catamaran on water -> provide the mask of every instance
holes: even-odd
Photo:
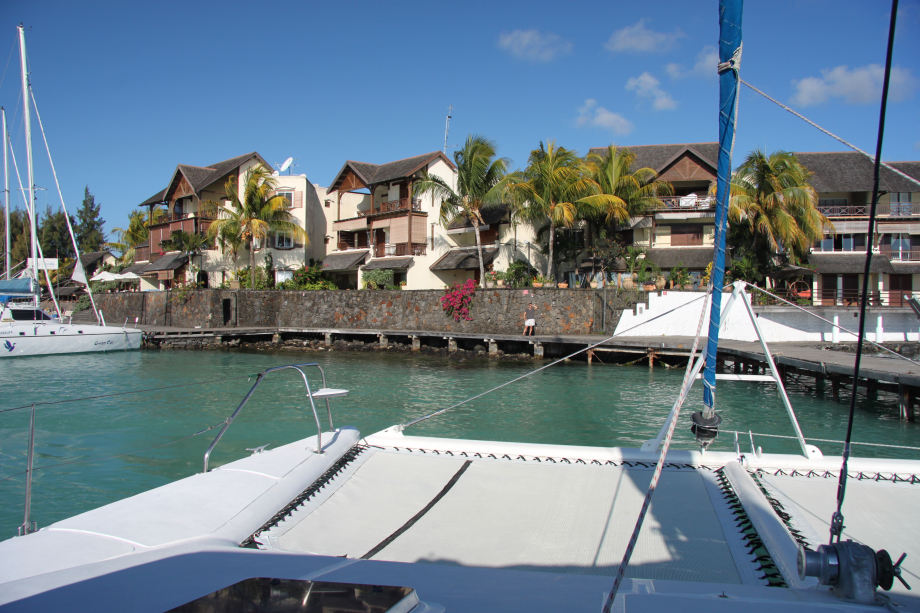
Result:
[[[8,155],[12,150],[7,128],[5,110],[1,110],[4,154],[6,232],[5,273],[0,280],[0,358],[92,352],[118,351],[141,348],[142,331],[123,327],[106,326],[93,300],[93,310],[100,325],[90,325],[65,323],[47,271],[47,266],[37,237],[31,138],[31,105],[34,101],[30,85],[23,26],[19,25],[24,121],[26,139],[27,185],[22,191],[30,225],[30,256],[27,266],[13,278],[13,268],[10,258],[10,241]],[[80,260],[80,252],[65,208],[65,218],[76,255],[73,279],[84,284],[92,302],[92,293]],[[41,308],[40,273],[44,271],[49,293],[56,312],[51,314]],[[62,208],[65,203],[58,184]]]
[[[0,543],[0,609],[7,611],[414,611],[745,611],[920,611],[920,601],[909,591],[920,546],[916,521],[920,500],[920,461],[850,457],[854,402],[843,457],[828,457],[805,439],[752,312],[745,282],[736,282],[722,306],[727,194],[741,46],[741,0],[722,0],[720,47],[721,115],[717,228],[712,285],[703,297],[697,334],[677,401],[657,436],[637,450],[417,437],[411,428],[489,392],[366,437],[351,427],[334,427],[330,401],[349,392],[329,387],[317,364],[282,366],[263,371],[204,453],[201,473],[37,530],[29,515],[30,450],[24,521],[18,537]],[[716,408],[715,352],[723,315],[735,307],[748,310],[801,454],[774,454],[736,438],[731,451],[706,451],[721,427]],[[311,436],[275,449],[253,448],[250,456],[211,469],[210,454],[266,377],[290,370],[303,378]],[[703,409],[682,422],[680,412],[700,372],[705,390]],[[670,449],[671,438],[678,423],[695,431],[697,449]],[[708,350],[697,356],[707,312],[709,321]],[[862,313],[854,376],[858,374],[865,318]],[[322,386],[314,391],[306,373],[317,367]],[[559,360],[500,386],[504,387],[557,364]]]

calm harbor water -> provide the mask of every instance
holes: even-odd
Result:
[[[33,485],[32,518],[42,526],[201,471],[202,456],[217,430],[162,447],[109,459],[96,459],[169,443],[221,422],[231,413],[252,384],[247,377],[270,366],[317,361],[326,371],[329,386],[352,390],[347,398],[332,401],[335,425],[353,425],[368,434],[442,408],[534,369],[534,364],[480,360],[456,361],[419,355],[332,352],[328,353],[137,351],[128,353],[5,360],[0,371],[0,411],[22,405],[158,388],[154,391],[39,406],[36,411],[36,468],[82,460],[93,460],[36,470]],[[568,363],[559,365],[407,430],[413,435],[578,445],[635,447],[656,434],[678,391],[684,370]],[[247,455],[245,448],[269,444],[272,448],[316,433],[297,372],[274,373],[261,386],[211,456],[212,467]],[[727,429],[791,436],[793,432],[773,384],[720,383],[719,406]],[[920,425],[899,422],[894,397],[881,394],[878,400],[860,399],[853,440],[920,447]],[[812,380],[788,388],[806,438],[843,439],[848,403],[837,403],[816,389]],[[28,435],[29,410],[0,412],[0,480],[24,470]],[[13,535],[21,522],[25,480],[21,475],[0,482],[0,540]],[[693,448],[688,412],[700,408],[702,390],[694,389],[677,430],[674,447]],[[857,446],[854,455],[920,459],[920,452]],[[795,441],[762,437],[754,440],[768,452],[797,452]],[[839,455],[842,445],[816,442],[826,455]],[[712,449],[731,449],[733,435],[723,434]],[[742,448],[751,446],[746,436]]]

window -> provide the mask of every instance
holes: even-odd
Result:
[[[285,270],[275,270],[275,282],[276,284],[291,280],[293,279],[293,271]]]
[[[702,224],[676,224],[671,226],[671,246],[684,246],[697,245],[701,246],[703,243],[703,228]]]
[[[284,208],[289,209],[293,208],[294,198],[294,192],[277,192],[276,195],[285,198],[286,202]]]
[[[834,237],[825,237],[820,241],[819,246],[819,251],[834,251]]]
[[[254,236],[253,235],[253,240],[252,245],[254,250],[260,250],[262,247],[262,239],[258,237]]]
[[[866,248],[866,234],[838,234],[834,240],[834,250],[839,251],[864,251]]]
[[[275,248],[280,249],[289,249],[293,248],[293,236],[292,232],[284,231],[277,231],[275,235]]]

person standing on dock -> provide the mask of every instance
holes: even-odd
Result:
[[[525,312],[525,319],[523,336],[531,336],[534,334],[535,320],[535,316],[536,308],[535,304],[531,303],[528,306]]]

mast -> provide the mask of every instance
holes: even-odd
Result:
[[[8,166],[8,136],[5,109],[0,106],[0,117],[2,117],[3,160],[4,168],[4,193],[5,215],[5,276],[8,281],[11,277],[11,267],[10,254],[11,248],[10,225],[10,206]]]
[[[33,278],[38,284],[38,278],[37,237],[34,198],[34,180],[31,138],[31,124],[27,59],[23,24],[18,25],[20,46],[22,87],[24,115],[24,125],[26,144],[27,166],[27,211],[30,216],[32,273]]]
[[[715,374],[721,313],[721,303],[725,269],[725,251],[727,228],[727,212],[729,203],[732,166],[731,161],[737,115],[742,45],[742,22],[743,0],[720,0],[719,74],[720,86],[719,131],[719,147],[717,181],[717,204],[715,216],[715,247],[711,278],[712,296],[705,369],[703,374],[704,392],[704,410],[692,416],[698,441],[705,446],[714,439],[721,419],[715,412],[715,395],[716,385]]]

